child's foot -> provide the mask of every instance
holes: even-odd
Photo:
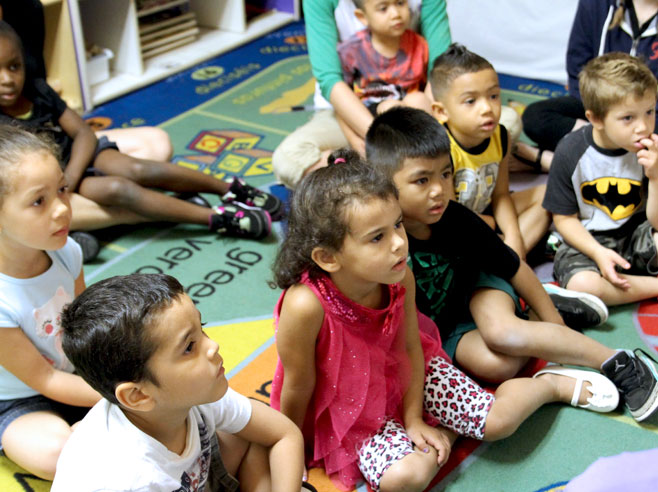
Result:
[[[305,481],[302,482],[301,492],[317,492],[317,490],[314,486],[309,483]]]
[[[608,318],[608,310],[606,305],[598,297],[587,293],[565,289],[550,283],[545,283],[543,286],[568,327],[580,331],[584,328],[596,326],[605,322]]]
[[[175,195],[175,198],[206,208],[212,208],[211,204],[202,196],[198,193],[192,192],[183,192]]]
[[[240,202],[251,207],[257,207],[266,211],[274,221],[281,218],[283,210],[282,202],[275,196],[248,185],[244,180],[235,177],[233,180],[229,189],[221,198],[224,203]]]
[[[209,229],[225,235],[246,238],[261,239],[269,235],[271,231],[271,219],[269,215],[266,211],[256,208],[236,203],[233,203],[222,206],[218,206],[213,209],[214,213],[210,216],[209,223]]]
[[[601,368],[604,374],[610,378],[619,390],[632,416],[638,421],[642,421],[654,414],[658,408],[658,375],[652,362],[653,358],[640,349],[633,351],[622,350],[603,364]],[[643,358],[638,352],[645,354]]]
[[[619,401],[619,393],[613,382],[601,374],[596,372],[572,368],[554,364],[550,364],[538,372],[533,377],[540,377],[550,379],[556,387],[559,400],[574,406],[601,413],[609,412],[617,408]]]

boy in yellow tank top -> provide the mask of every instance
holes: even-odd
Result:
[[[454,42],[445,52],[436,59],[430,76],[434,101],[432,105],[433,114],[438,121],[445,125],[451,142],[451,156],[454,166],[455,193],[459,202],[480,215],[490,226],[502,233],[505,242],[522,258],[536,245],[546,232],[551,222],[550,214],[541,207],[546,185],[530,188],[511,194],[509,188],[508,156],[510,152],[510,139],[506,128],[499,123],[501,112],[500,88],[497,75],[493,67],[487,60]]]

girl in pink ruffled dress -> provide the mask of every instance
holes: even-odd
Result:
[[[284,291],[275,309],[279,358],[271,392],[271,405],[289,417],[304,431],[307,467],[323,467],[338,488],[349,490],[364,478],[374,490],[423,490],[446,461],[457,434],[490,441],[508,436],[540,405],[552,401],[570,401],[574,388],[574,379],[548,374],[536,379],[511,379],[500,385],[495,397],[454,367],[442,349],[435,323],[415,310],[415,280],[407,264],[408,245],[395,185],[361,161],[357,153],[342,149],[329,156],[330,165],[306,176],[293,195],[289,219],[289,230],[274,265],[275,281]]]

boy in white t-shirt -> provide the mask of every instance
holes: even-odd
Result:
[[[62,318],[63,348],[79,374],[104,397],[78,425],[60,456],[52,491],[147,491],[264,490],[298,492],[302,486],[303,462],[303,442],[301,432],[288,418],[264,404],[239,394],[229,388],[217,343],[205,335],[198,310],[179,282],[171,276],[136,274],[106,279],[91,286],[63,311]]]

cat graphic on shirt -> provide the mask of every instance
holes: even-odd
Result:
[[[72,366],[63,352],[61,338],[61,313],[65,305],[72,301],[71,297],[61,285],[53,297],[42,306],[34,309],[35,328],[37,336],[43,338],[54,337],[54,347],[59,356],[57,361],[50,358],[44,355],[44,358],[57,369],[62,370],[72,370]]]

